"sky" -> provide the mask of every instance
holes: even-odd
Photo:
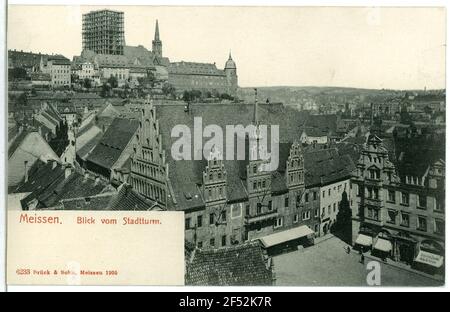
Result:
[[[125,19],[125,39],[127,45],[142,45],[150,49],[154,34],[155,20],[159,21],[160,35],[163,45],[163,55],[169,57],[171,61],[186,61],[216,63],[222,69],[230,52],[237,65],[240,87],[259,86],[332,86],[380,89],[434,89],[445,88],[446,13],[444,8],[363,8],[341,7],[204,7],[142,6],[40,6],[10,5],[8,10],[7,35],[8,49],[38,52],[63,54],[70,59],[81,52],[81,24],[82,14],[93,10],[106,8],[123,11]]]

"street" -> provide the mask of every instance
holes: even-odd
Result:
[[[281,286],[368,286],[366,281],[367,275],[370,271],[366,267],[368,262],[373,260],[366,257],[364,265],[359,262],[360,258],[359,254],[352,252],[348,255],[344,249],[347,245],[336,237],[331,237],[313,246],[293,252],[273,257],[274,265],[274,271],[276,275],[276,285]],[[381,263],[381,271],[380,278],[381,286],[440,286],[442,283],[433,279],[389,265]]]

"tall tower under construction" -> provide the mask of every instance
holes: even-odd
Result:
[[[96,11],[92,11],[83,15],[82,20],[82,44],[83,50],[86,49],[91,50],[98,54],[123,55],[123,48],[125,44],[124,33],[124,14],[123,12],[108,10],[100,10]]]

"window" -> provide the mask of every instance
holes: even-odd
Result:
[[[379,210],[373,207],[368,207],[367,210],[367,216],[369,219],[373,219],[374,220],[379,221]]]
[[[200,216],[197,216],[197,227],[202,227],[203,216],[202,215],[198,215]]]
[[[322,191],[322,197],[325,198],[325,191]]]
[[[298,221],[298,214],[295,214],[294,217],[294,221],[292,222],[297,223]]]
[[[257,213],[258,215],[262,213],[262,204],[261,203],[257,203]]]
[[[215,222],[215,214],[213,213],[212,212],[209,216],[209,222],[210,224],[214,224]]]
[[[265,188],[266,188],[266,182],[264,179],[262,182],[262,187]]]
[[[222,246],[226,246],[227,240],[227,239],[226,235],[223,235],[222,238]]]
[[[210,246],[215,247],[215,240],[216,239],[212,238],[210,240]]]
[[[191,218],[186,218],[185,221],[185,229],[190,229]]]
[[[328,205],[328,214],[331,214],[331,205]]]
[[[396,212],[393,210],[388,210],[388,216],[387,223],[396,224]]]
[[[440,199],[436,198],[434,200],[435,205],[433,206],[435,206],[434,210],[440,212],[444,211],[443,210],[443,206],[444,207],[443,203]]]
[[[253,173],[257,173],[257,167],[255,164],[253,167]]]
[[[445,232],[445,225],[444,221],[439,219],[435,219],[435,233],[443,235]]]
[[[401,216],[401,225],[407,227],[409,227],[409,214],[405,213],[402,213]]]
[[[250,205],[247,204],[245,208],[245,212],[247,216],[250,215]]]
[[[272,211],[273,207],[272,209],[272,201],[270,201],[272,200],[268,201],[268,210],[271,211]]]
[[[317,198],[317,192],[313,192],[313,200],[316,200]]]
[[[277,218],[275,223],[274,228],[278,228],[282,226],[283,226],[283,218],[281,217],[282,218]]]
[[[396,199],[395,201],[395,191],[393,190],[388,190],[388,201],[394,203],[395,203]]]
[[[253,182],[253,189],[256,190],[257,188],[257,183],[255,182]]]
[[[422,216],[418,216],[418,224],[417,229],[421,231],[427,231],[427,221],[426,217]]]
[[[309,220],[310,218],[310,211],[306,211],[302,213],[302,219],[305,220]]]
[[[319,211],[320,213],[319,209],[315,209],[315,214],[314,215],[315,217],[319,217]]]
[[[309,195],[307,192],[305,195],[305,202],[308,202],[309,200]]]
[[[199,241],[197,244],[198,249],[199,248],[202,248],[203,246],[203,242]]]
[[[328,189],[328,196],[331,196],[331,189],[332,188]]]
[[[221,213],[221,220],[224,222],[226,222],[226,210],[223,210]]]
[[[285,207],[288,207],[289,205],[289,197],[285,197]]]
[[[243,204],[239,203],[231,206],[231,218],[234,218],[241,217],[242,213],[242,205]]]
[[[336,212],[336,203],[333,203],[333,212]]]
[[[426,195],[418,195],[419,199],[419,207],[424,208],[426,209],[427,205],[427,199]]]
[[[409,205],[409,193],[403,192],[402,193],[402,199],[401,204],[405,205]]]

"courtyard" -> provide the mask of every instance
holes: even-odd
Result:
[[[371,270],[366,268],[368,262],[373,260],[366,256],[364,264],[360,263],[360,255],[353,251],[349,254],[346,251],[346,244],[335,236],[331,236],[310,247],[300,249],[296,251],[276,256],[273,259],[277,286],[368,286],[367,281],[367,275]],[[380,278],[381,286],[438,286],[444,283],[430,277],[380,262],[381,263]]]

